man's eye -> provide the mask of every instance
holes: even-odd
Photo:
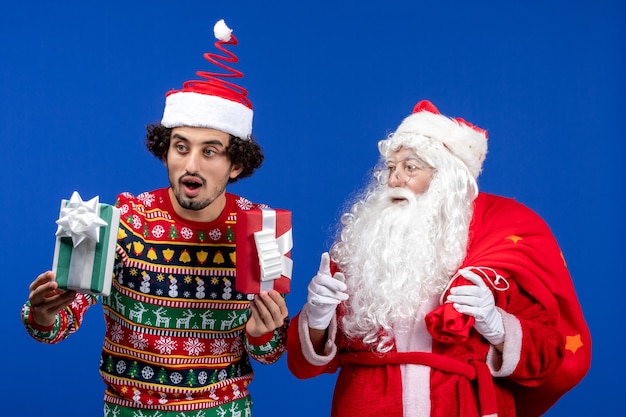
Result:
[[[419,167],[416,165],[409,164],[405,164],[405,168],[407,172],[412,173],[413,173],[418,170],[419,170]]]
[[[204,151],[205,155],[210,156],[212,156],[218,153],[216,151],[211,149],[208,149]]]
[[[176,145],[176,150],[180,152],[184,152],[186,151],[186,147],[183,145]]]

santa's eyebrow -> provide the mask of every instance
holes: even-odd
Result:
[[[404,158],[398,161],[392,160],[393,159],[389,159],[385,162],[389,163],[392,163],[397,164],[398,162],[415,161],[428,165],[423,159],[416,155],[409,155]]]

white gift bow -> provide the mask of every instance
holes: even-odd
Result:
[[[264,282],[272,281],[283,276],[291,280],[293,264],[293,260],[286,255],[293,248],[292,230],[291,228],[280,236],[276,238],[276,211],[269,209],[261,209],[262,213],[262,229],[254,233],[260,267],[262,286]]]
[[[71,237],[74,249],[87,238],[98,243],[99,239],[99,228],[102,226],[107,226],[108,223],[99,217],[100,206],[99,205],[99,197],[97,196],[86,202],[83,201],[78,192],[74,191],[69,201],[61,210],[59,219],[55,222],[59,225],[55,235],[58,237]]]

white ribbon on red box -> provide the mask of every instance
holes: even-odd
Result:
[[[269,209],[261,209],[262,215],[262,230],[254,232],[254,236],[259,260],[261,283],[261,290],[268,290],[272,288],[272,281],[284,277],[291,279],[293,264],[292,259],[287,255],[293,247],[292,229],[290,228],[280,236],[276,236],[276,211]]]

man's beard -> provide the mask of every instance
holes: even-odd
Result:
[[[417,313],[420,303],[441,292],[465,256],[470,216],[469,212],[448,213],[443,207],[449,198],[434,179],[426,193],[417,196],[405,188],[391,188],[383,186],[376,189],[360,202],[354,205],[350,215],[344,216],[341,241],[332,248],[333,259],[345,275],[350,297],[346,304],[346,311],[342,321],[343,330],[348,337],[357,338],[381,351],[388,351],[393,345],[393,325],[407,319],[421,320]],[[393,203],[392,198],[406,198],[405,202]]]
[[[180,177],[175,184],[171,179],[170,182],[170,186],[178,203],[182,208],[187,210],[198,211],[202,210],[210,205],[225,191],[228,178],[230,172],[226,175],[222,184],[219,183],[215,185],[210,195],[203,199],[190,199],[184,194],[182,182],[183,183],[183,176],[192,176],[196,177],[201,181],[202,187],[207,187],[207,181],[202,176],[195,174],[186,174]]]

